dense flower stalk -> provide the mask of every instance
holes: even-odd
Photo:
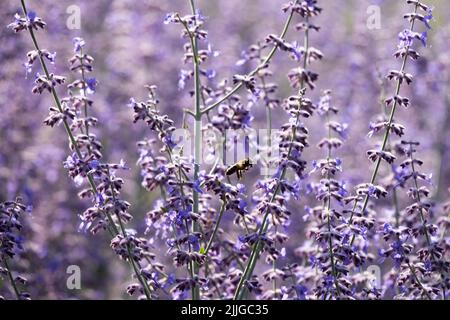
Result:
[[[27,279],[19,275],[13,275],[12,262],[15,257],[23,248],[21,239],[18,233],[22,228],[22,224],[20,221],[20,216],[31,209],[24,205],[21,198],[18,198],[14,201],[8,201],[0,203],[0,275],[3,280],[9,281],[12,288],[13,293],[18,300],[30,300],[30,294],[22,288],[27,282]],[[0,295],[0,301],[6,298]]]
[[[111,243],[112,248],[121,256],[130,263],[141,285],[141,289],[147,298],[151,298],[151,291],[146,279],[142,276],[142,272],[138,264],[145,254],[148,250],[148,245],[127,232],[124,227],[124,222],[131,220],[131,215],[127,212],[130,205],[127,201],[116,199],[124,180],[115,177],[115,170],[125,168],[124,163],[116,164],[103,164],[99,161],[101,156],[100,150],[101,146],[94,134],[89,134],[88,128],[97,123],[96,118],[87,118],[87,106],[93,104],[86,96],[86,92],[95,90],[96,82],[95,78],[85,79],[85,72],[91,72],[93,58],[82,53],[81,49],[84,45],[84,41],[78,37],[74,42],[76,55],[70,60],[72,70],[81,72],[82,78],[68,85],[69,89],[79,88],[80,93],[60,100],[55,87],[66,82],[64,77],[55,75],[49,72],[45,59],[52,61],[55,56],[47,54],[48,50],[40,50],[34,31],[45,27],[46,23],[33,12],[28,12],[24,1],[22,0],[22,7],[25,17],[16,16],[16,21],[9,26],[15,31],[28,30],[34,45],[35,49],[28,54],[28,63],[32,64],[38,56],[44,74],[36,76],[35,85],[32,91],[40,94],[48,90],[52,95],[57,108],[51,107],[49,116],[44,122],[50,126],[62,123],[69,138],[70,148],[75,152],[66,159],[64,166],[69,170],[69,174],[76,184],[81,185],[86,178],[90,188],[82,190],[78,195],[82,198],[88,197],[93,200],[94,206],[88,209],[80,216],[82,220],[81,228],[88,228],[94,233],[101,229],[108,229],[114,238]],[[80,106],[84,107],[86,118],[78,117]],[[81,134],[75,135],[76,130],[80,130]],[[113,216],[117,219],[119,226],[118,228]],[[72,119],[72,125],[68,124]]]
[[[378,198],[379,193],[382,197],[386,194],[382,187],[375,185],[376,180],[382,161],[392,164],[395,159],[393,154],[385,150],[387,146],[389,138],[391,132],[401,136],[403,133],[403,126],[396,124],[394,120],[395,113],[398,106],[402,106],[406,108],[409,106],[409,99],[399,95],[403,83],[410,84],[412,81],[412,75],[405,72],[405,70],[408,59],[415,60],[419,59],[419,53],[412,48],[414,40],[420,39],[426,45],[427,33],[418,33],[414,31],[416,20],[423,21],[423,16],[417,12],[420,10],[430,13],[432,9],[419,1],[408,1],[406,3],[414,5],[414,12],[404,16],[410,21],[410,27],[399,34],[399,38],[400,42],[398,50],[393,54],[397,58],[402,59],[400,70],[393,70],[388,73],[387,78],[392,81],[396,81],[396,85],[394,95],[385,100],[386,107],[391,107],[390,115],[387,121],[371,129],[377,131],[384,130],[385,132],[381,144],[380,149],[372,149],[367,152],[370,160],[375,163],[375,166],[369,184],[371,190],[377,190],[377,193],[369,192],[365,192],[362,205],[358,213],[363,215],[367,208],[370,197],[374,196]],[[358,207],[360,200],[358,199],[354,204],[350,218],[350,223],[352,222],[354,214]],[[353,244],[356,235],[353,235],[351,242]]]
[[[278,165],[278,171],[274,177],[263,182],[258,188],[261,195],[256,211],[263,215],[262,221],[253,236],[252,251],[235,292],[234,299],[242,299],[246,286],[251,285],[249,281],[252,277],[253,272],[262,250],[268,250],[274,260],[279,254],[273,244],[273,240],[267,236],[270,223],[269,217],[272,221],[272,225],[283,223],[290,214],[286,209],[283,196],[279,196],[279,192],[283,193],[288,192],[297,196],[297,189],[286,180],[287,169],[291,167],[298,179],[302,179],[305,161],[300,158],[304,147],[308,145],[306,138],[308,131],[300,122],[300,117],[309,117],[314,107],[311,101],[304,96],[306,83],[312,90],[318,75],[306,69],[308,63],[321,58],[323,56],[310,53],[319,51],[310,50],[309,42],[310,18],[319,14],[322,10],[316,5],[317,1],[303,1],[301,2],[290,2],[283,8],[284,12],[289,11],[291,15],[296,13],[305,18],[305,36],[302,50],[294,50],[293,45],[285,45],[284,40],[272,36],[268,36],[268,42],[274,43],[275,47],[281,50],[291,52],[297,58],[299,54],[303,54],[303,67],[292,70],[289,76],[292,86],[299,89],[298,95],[289,97],[285,102],[285,106],[290,116],[290,122],[282,127],[283,132],[280,143],[281,155]],[[272,294],[276,297],[276,291]]]

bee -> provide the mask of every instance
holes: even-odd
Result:
[[[227,176],[229,176],[235,173],[236,173],[238,179],[240,180],[243,176],[243,172],[249,170],[253,165],[249,158],[246,158],[238,162],[227,168],[226,173]]]

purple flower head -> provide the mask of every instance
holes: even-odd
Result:
[[[207,52],[208,56],[215,57],[219,56],[220,55],[220,51],[214,50],[213,49],[211,43],[208,43],[207,48]]]
[[[238,206],[241,212],[245,212],[248,205],[247,201],[240,199],[239,198],[239,202]]]
[[[123,169],[124,170],[128,170],[130,169],[126,164],[125,160],[121,159],[120,158],[119,164],[119,168]]]
[[[414,37],[413,33],[408,29],[405,29],[405,30],[399,33],[398,37],[400,41],[399,45],[399,49],[400,48],[410,47],[412,45]]]
[[[54,64],[56,59],[56,52],[52,53],[48,53],[46,56],[49,60],[51,64]]]
[[[189,70],[182,70],[184,69],[180,70],[180,74],[178,82],[178,88],[179,90],[183,90],[185,87],[187,79],[188,81],[191,77],[191,71]]]
[[[21,17],[19,13],[16,13],[14,16],[14,22],[12,23],[19,23],[21,21]]]
[[[330,275],[328,275],[324,277],[324,285],[326,289],[332,289],[334,285],[334,276]]]
[[[201,10],[200,9],[196,9],[195,13],[196,11],[195,18],[198,20],[196,21],[202,22],[206,21],[207,18],[203,15]]]
[[[71,154],[73,155],[69,155],[63,163],[64,168],[69,169],[74,168],[79,162],[78,155],[77,157],[76,153]]]
[[[35,21],[37,17],[37,16],[36,12],[32,11],[29,11],[27,15],[28,20],[31,22],[35,22]]]
[[[341,126],[335,128],[335,129],[343,139],[347,139],[348,137],[348,130],[349,126],[348,123],[342,123]]]
[[[390,224],[386,223],[383,226],[383,232],[386,234],[390,233],[392,230],[392,226]]]
[[[104,203],[105,200],[102,194],[98,192],[97,192],[95,196],[95,201],[96,205],[101,207],[102,205],[103,207]]]
[[[308,290],[306,286],[299,284],[295,285],[294,287],[297,297],[301,300],[306,300],[306,296],[308,292]]]
[[[75,37],[72,42],[73,42],[74,48],[74,52],[80,52],[82,48],[83,46],[84,48],[85,43],[84,39],[80,37]]]
[[[294,41],[291,45],[292,47],[291,51],[295,61],[300,61],[302,58],[302,48],[299,42],[298,41]]]
[[[171,238],[170,238],[166,240],[166,243],[169,248],[173,248],[176,246],[176,242],[175,239]]]
[[[430,23],[433,19],[433,8],[429,8],[427,11],[427,13],[424,17],[424,19],[423,21],[427,28],[431,29],[431,27]]]
[[[99,168],[100,164],[101,163],[97,160],[93,160],[89,162],[89,165],[91,169],[96,170]]]
[[[84,178],[80,175],[76,175],[73,179],[74,182],[77,187],[80,187],[82,184],[84,180]]]
[[[421,32],[420,38],[420,40],[425,48],[427,45],[428,35],[426,31],[422,33]]]
[[[177,214],[176,218],[175,223],[180,226],[184,225],[184,221],[188,219],[190,216],[190,214],[192,209],[193,208],[189,207],[185,210],[180,210]]]
[[[22,65],[25,67],[26,74],[25,75],[26,80],[27,78],[29,73],[32,73],[32,69],[33,65],[34,64],[26,62]]]
[[[193,190],[194,190],[199,193],[203,194],[204,193],[200,186],[201,186],[202,182],[203,182],[204,178],[202,180],[202,177],[199,177],[199,179],[195,180],[193,184]]]
[[[179,20],[178,21],[177,13],[173,12],[166,14],[165,19],[164,17],[163,23],[167,25],[167,24],[174,23],[178,22]]]
[[[78,227],[78,232],[82,233],[86,233],[92,225],[92,221],[89,220],[85,217],[81,215],[78,215],[81,221]]]
[[[240,66],[244,64],[248,61],[249,61],[250,57],[248,53],[245,50],[241,52],[241,59],[237,61],[235,65],[238,66]]]
[[[208,69],[207,71],[206,69],[205,76],[209,79],[213,79],[216,75],[216,71],[213,69]]]
[[[195,234],[190,234],[188,240],[189,244],[192,245],[194,250],[198,252],[200,248],[199,236]]]
[[[129,103],[127,105],[128,108],[132,108],[132,110],[137,103],[135,99],[134,98],[130,98]],[[148,153],[148,150],[143,150],[145,149],[141,150],[141,153]]]
[[[95,92],[96,88],[97,84],[98,86],[98,80],[97,82],[96,78],[90,78],[86,80],[87,88],[87,93],[89,94],[93,94]]]
[[[246,192],[246,186],[243,184],[239,183],[235,186],[238,188],[238,192],[241,194],[245,194]]]
[[[171,149],[175,148],[177,145],[177,143],[171,138],[173,137],[168,135],[163,138],[163,142]]]

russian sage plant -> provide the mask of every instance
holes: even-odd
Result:
[[[392,299],[447,299],[450,286],[449,237],[450,205],[441,202],[439,190],[434,190],[430,150],[439,149],[438,188],[445,186],[445,137],[437,147],[428,142],[436,131],[423,116],[432,109],[424,102],[441,74],[428,58],[420,58],[419,47],[429,47],[433,8],[417,0],[403,1],[410,11],[403,16],[409,26],[398,34],[399,43],[393,55],[399,62],[399,68],[388,70],[385,77],[372,59],[383,61],[387,49],[372,50],[372,40],[361,31],[362,39],[351,39],[340,31],[356,11],[344,4],[313,0],[292,0],[278,8],[285,20],[279,35],[264,29],[259,22],[252,22],[239,40],[251,39],[236,62],[224,56],[236,48],[228,19],[222,27],[192,0],[159,4],[115,2],[103,10],[113,12],[108,19],[87,19],[99,23],[99,36],[90,40],[88,31],[64,43],[53,43],[59,53],[41,47],[41,37],[54,40],[52,32],[43,33],[48,24],[21,0],[21,11],[7,27],[26,36],[22,45],[12,53],[20,52],[28,83],[35,72],[32,94],[49,94],[52,104],[46,117],[38,107],[33,113],[41,115],[47,130],[31,126],[22,130],[35,139],[5,136],[8,143],[0,151],[0,166],[11,167],[15,146],[39,145],[16,158],[25,163],[31,152],[42,154],[44,137],[53,143],[63,132],[69,148],[50,155],[51,162],[58,158],[71,181],[50,173],[50,164],[41,159],[32,165],[0,170],[0,187],[9,186],[0,199],[0,274],[6,285],[0,287],[3,298],[29,299],[37,290],[14,270],[22,271],[36,251],[55,269],[61,268],[40,245],[36,233],[44,227],[30,217],[30,228],[23,231],[19,216],[37,202],[37,213],[44,210],[37,197],[68,203],[52,215],[64,216],[64,238],[69,228],[89,243],[107,239],[116,256],[127,263],[123,270],[131,274],[123,291],[139,299],[317,300]],[[235,10],[234,5],[252,5],[232,0],[205,5],[205,9]],[[76,241],[86,266],[101,260]],[[56,75],[60,57],[70,52],[67,76]],[[123,284],[123,273],[107,258],[108,275]],[[51,178],[45,188],[36,188],[36,171]],[[254,4],[269,20],[276,3],[266,5]],[[115,285],[112,280],[98,285],[102,297]],[[35,178],[4,182],[19,173]],[[24,247],[17,231],[27,232],[29,243]],[[365,152],[366,139],[382,138]],[[67,297],[67,293],[55,288],[48,296]],[[68,210],[78,217],[78,225],[61,212]],[[35,284],[46,276],[27,272]],[[325,7],[335,10],[336,19],[327,19]],[[10,120],[1,120],[2,132],[9,132]],[[26,200],[5,201],[23,192]],[[374,77],[365,83],[357,80],[360,75]],[[377,115],[371,108],[380,104],[383,110]],[[72,204],[75,192],[84,202]],[[223,27],[228,33],[213,40]],[[158,51],[157,42],[172,53]],[[246,23],[238,20],[236,30]],[[364,100],[367,110],[357,104]]]

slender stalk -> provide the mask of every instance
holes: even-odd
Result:
[[[212,234],[205,250],[204,254],[207,256],[209,251],[211,247],[217,232],[219,228],[220,223],[224,212],[225,211],[226,203],[227,202],[223,201],[221,206],[218,218],[216,223]]]
[[[391,111],[385,133],[382,142],[381,151],[385,150],[387,145],[393,121],[398,104],[395,98],[393,104]],[[370,183],[374,184],[378,174],[382,159],[379,157],[376,162],[374,170],[371,177]],[[353,222],[353,217],[360,199],[356,200],[351,213],[349,221],[349,225]],[[363,206],[360,212],[362,213],[366,210],[369,200],[369,195],[367,194],[364,198]],[[400,73],[404,73],[408,57],[405,53],[401,66]],[[399,95],[402,83],[400,78],[396,85],[394,97],[395,96]],[[409,30],[413,33],[415,22],[415,18],[411,22]],[[352,246],[355,239],[355,233],[350,242]],[[418,6],[416,3],[414,13],[417,13]],[[410,50],[410,46],[406,46],[406,51]]]
[[[200,73],[199,67],[198,46],[197,39],[190,33],[188,28],[188,34],[191,40],[191,47],[193,55],[195,88],[194,93],[194,110],[195,115],[194,136],[194,181],[198,180],[200,168],[202,143],[201,130],[202,124],[201,101],[200,103],[201,96]],[[197,214],[199,213],[199,193],[195,188],[193,191],[193,212]],[[192,299],[195,300],[200,300],[200,294],[199,289],[196,285],[194,289]],[[196,16],[196,10],[194,0],[189,0],[192,14]],[[197,264],[193,262],[191,268],[193,272],[193,276],[197,275],[199,269]],[[196,222],[192,220],[192,232],[198,232],[198,227]]]
[[[8,277],[13,288],[13,290],[17,298],[17,300],[21,300],[20,293],[19,289],[18,289],[13,277],[12,272],[7,261],[8,260],[5,256],[4,263],[4,265],[6,269],[8,276]]]
[[[330,172],[327,170],[328,191],[327,212],[327,225],[329,234],[328,237],[329,253],[331,264],[332,270],[333,280],[336,290],[338,296],[339,298],[340,292],[339,286],[337,280],[337,273],[334,254],[333,251],[333,243],[331,233],[331,221],[330,217],[331,205],[331,200],[332,194],[331,196]],[[331,146],[328,146],[327,160],[328,164],[331,158]],[[331,139],[331,129],[329,125],[328,126],[328,139]],[[326,116],[328,124],[330,121],[329,116],[330,109],[328,110]]]
[[[417,196],[416,200],[420,203],[421,203],[421,197],[419,191],[418,182],[417,180],[415,167],[412,154],[412,146],[410,146],[410,150],[411,170],[412,168],[414,186],[417,192]],[[419,214],[426,239],[426,241],[429,248],[431,246],[431,242],[429,233],[426,227],[426,221],[425,219],[421,208],[419,208]]]
[[[194,79],[195,83],[194,88],[194,112],[190,111],[189,114],[193,115],[195,120],[194,129],[194,181],[198,181],[198,175],[200,170],[201,140],[201,121],[202,115],[200,111],[201,88],[200,81],[199,62],[198,53],[197,40],[191,33],[187,24],[179,17],[181,23],[184,27],[190,40],[193,55],[194,73]],[[198,214],[199,210],[199,196],[198,191],[194,189],[193,192],[193,212]],[[188,269],[193,280],[198,272],[198,267],[196,263],[191,261]],[[196,286],[192,288],[192,300],[200,300],[200,295],[199,288]],[[190,4],[192,13],[194,16],[196,13],[194,1],[190,0]],[[192,232],[198,231],[198,226],[196,222],[192,220]],[[189,226],[186,225],[187,233],[190,234]],[[189,245],[189,252],[193,251],[191,245]]]
[[[384,105],[384,101],[386,97],[385,92],[385,82],[381,74],[382,73],[379,73],[380,81],[380,90],[379,101],[381,109],[381,113],[384,117],[388,117],[389,115]],[[394,206],[394,214],[395,224],[396,228],[398,228],[400,224],[400,213],[398,201],[397,190],[395,186],[394,186],[392,190],[392,199]],[[389,136],[387,143],[387,148],[390,149],[392,148],[390,138]]]
[[[215,108],[234,94],[243,86],[242,81],[233,87],[230,91],[221,98],[209,106],[205,107],[201,112],[202,114],[206,113]],[[267,56],[264,61],[248,74],[248,76],[253,76],[267,64],[269,63],[277,50],[277,46],[274,46]],[[289,28],[294,13],[292,10],[285,23],[282,31],[279,38],[283,39],[284,38]],[[295,3],[298,3],[299,0],[296,0]]]
[[[258,239],[253,246],[252,251],[245,269],[241,277],[235,292],[233,299],[237,300],[241,299],[244,291],[243,286],[246,280],[248,280],[251,276],[258,260],[260,251],[262,249],[260,239],[261,235],[267,230],[268,226],[268,221],[267,221],[270,211],[266,209],[261,226],[258,233]],[[306,29],[304,39],[304,48],[305,50],[303,64],[303,68],[306,69],[307,64],[308,60],[309,42],[309,31],[310,30]],[[279,180],[276,185],[275,190],[270,200],[270,204],[274,201],[280,189],[280,182],[285,178],[286,172],[286,167],[284,167],[281,173]],[[296,123],[292,130],[292,134],[291,141],[287,154],[287,158],[289,158],[292,150],[292,142],[294,141],[296,133],[296,128],[299,122],[300,118],[300,112],[297,112]],[[302,79],[299,92],[302,92],[305,87],[303,79]],[[298,108],[299,110],[301,107],[301,101],[299,101]],[[289,23],[292,18],[292,11],[289,20]],[[309,21],[308,16],[306,18],[306,24]],[[303,99],[303,96],[300,97]],[[285,25],[289,25],[288,23]]]

